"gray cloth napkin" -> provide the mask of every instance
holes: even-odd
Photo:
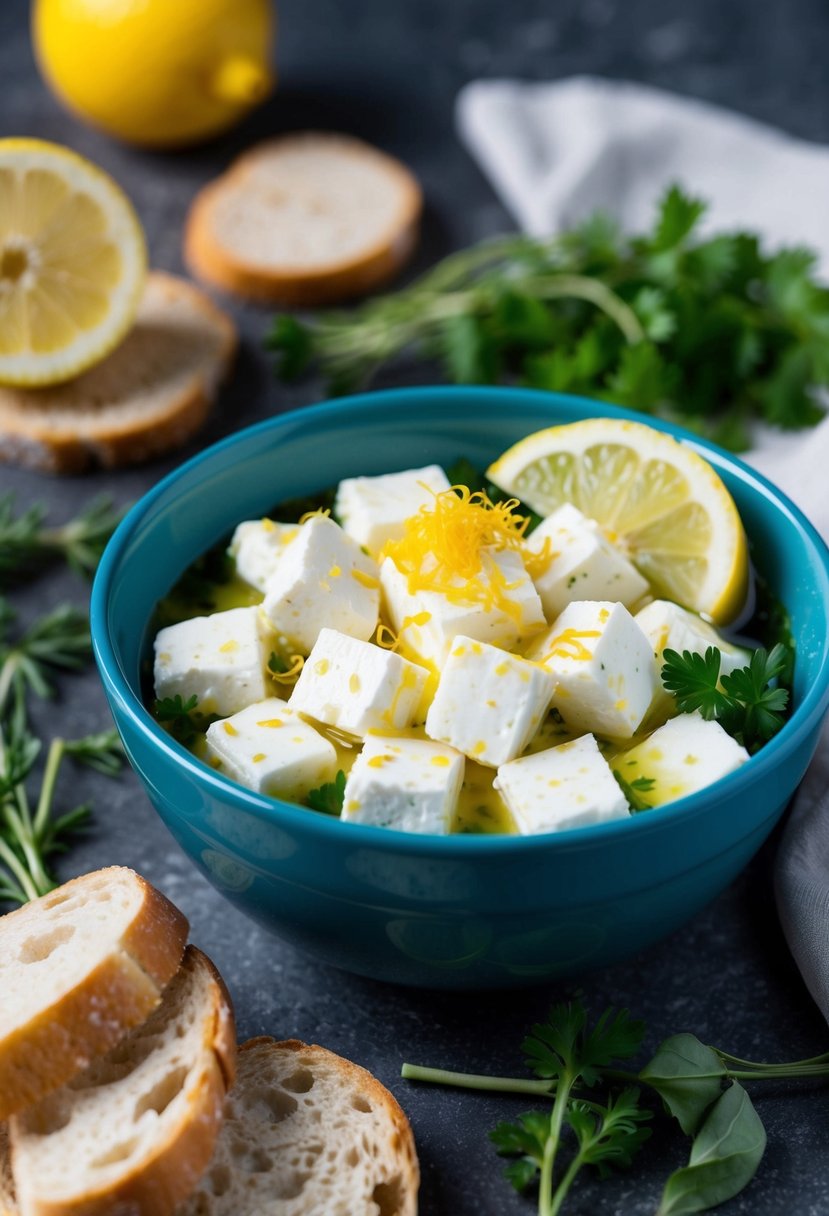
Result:
[[[459,133],[524,231],[537,235],[552,233],[600,208],[616,216],[628,231],[649,225],[657,199],[672,182],[681,181],[710,202],[705,228],[750,227],[763,233],[773,245],[810,245],[819,254],[822,273],[829,278],[829,149],[802,141],[728,111],[643,86],[581,77],[544,85],[499,80],[473,82],[460,93],[456,114]],[[775,884],[780,917],[789,946],[813,997],[829,1021],[829,726],[796,797],[777,855]],[[760,428],[748,460],[794,499],[825,537],[829,539],[829,418],[805,438]]]

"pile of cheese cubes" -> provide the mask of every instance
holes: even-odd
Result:
[[[263,595],[261,605],[219,612],[163,628],[155,641],[155,696],[197,698],[199,711],[220,717],[207,730],[206,746],[213,763],[247,788],[301,803],[312,789],[334,779],[341,762],[332,738],[350,742],[353,759],[346,781],[342,820],[417,832],[450,833],[469,761],[488,768],[520,834],[554,831],[628,816],[631,808],[595,738],[615,741],[613,766],[629,784],[644,776],[654,805],[702,788],[743,764],[748,755],[719,725],[692,714],[669,719],[672,704],[658,677],[665,648],[703,652],[712,643],[722,650],[724,672],[744,663],[746,656],[697,616],[668,601],[650,600],[648,582],[592,521],[567,504],[543,521],[518,548],[493,545],[477,555],[482,578],[493,594],[465,598],[463,578],[451,594],[419,585],[391,557],[411,518],[435,509],[440,496],[454,493],[440,467],[432,466],[389,475],[349,479],[339,484],[334,519],[320,512],[290,526],[266,519],[240,523],[230,546],[238,575]],[[303,655],[304,665],[288,700],[276,697],[267,661],[274,650]],[[567,727],[570,741],[538,751],[532,743],[549,713]],[[378,644],[380,623],[396,638],[393,648]],[[643,725],[653,733],[623,751]]]

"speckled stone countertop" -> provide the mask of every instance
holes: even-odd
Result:
[[[192,193],[247,143],[268,133],[304,127],[346,129],[384,146],[410,162],[424,184],[428,206],[419,264],[472,240],[511,227],[507,216],[453,134],[450,108],[460,84],[476,76],[517,75],[539,79],[588,72],[641,80],[734,107],[809,139],[829,139],[829,7],[821,0],[511,0],[281,0],[278,57],[281,88],[270,104],[227,138],[190,154],[156,155],[120,148],[63,114],[39,83],[29,47],[26,0],[0,3],[0,135],[29,134],[66,142],[108,168],[131,194],[146,228],[154,265],[181,270],[180,226]],[[398,1080],[401,1059],[503,1074],[520,1065],[518,1048],[525,1029],[570,988],[560,985],[505,995],[459,996],[389,988],[320,967],[250,924],[207,885],[164,829],[131,773],[114,783],[90,774],[73,782],[72,798],[94,800],[94,826],[58,864],[63,876],[115,862],[133,865],[180,905],[191,920],[193,939],[212,955],[230,984],[242,1037],[266,1032],[321,1043],[369,1067],[393,1090],[413,1121],[423,1172],[423,1216],[529,1216],[535,1207],[499,1179],[501,1165],[486,1140],[487,1129],[525,1108],[520,1099],[420,1088]],[[770,883],[773,840],[739,881],[691,924],[638,958],[581,980],[587,1001],[596,1012],[609,1002],[626,1004],[649,1023],[649,1044],[684,1028],[745,1058],[802,1058],[827,1049],[829,1033],[788,956],[775,915]],[[763,1092],[757,1103],[770,1140],[757,1180],[742,1196],[720,1209],[725,1216],[823,1216],[829,1209],[829,1087]],[[315,400],[316,385],[286,391],[275,383],[260,348],[269,318],[262,312],[231,304],[244,340],[236,374],[199,446],[242,424]],[[567,1209],[578,1216],[648,1216],[656,1210],[662,1182],[687,1149],[681,1138],[659,1132],[633,1171],[604,1184],[588,1178]],[[21,504],[45,499],[55,519],[65,518],[95,492],[107,491],[120,501],[132,501],[176,463],[178,458],[136,471],[56,481],[0,467],[0,491],[14,490]],[[61,715],[61,728],[78,734],[109,721],[97,676],[65,681],[66,697],[47,716]],[[45,578],[14,598],[24,616],[68,596],[82,604],[86,590],[70,575]]]

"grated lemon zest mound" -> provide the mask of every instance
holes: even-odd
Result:
[[[551,559],[548,541],[540,553],[531,553],[524,540],[530,518],[517,513],[518,498],[494,503],[484,491],[473,491],[461,484],[434,494],[434,501],[405,521],[403,538],[386,542],[380,558],[389,557],[406,577],[409,593],[434,590],[456,604],[479,604],[486,610],[497,608],[518,621],[521,617],[521,607],[507,597],[521,582],[508,582],[492,557],[493,552],[511,550],[520,554],[530,577],[535,577],[545,569]]]

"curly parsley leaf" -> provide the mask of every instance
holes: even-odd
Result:
[[[324,813],[336,816],[340,815],[343,809],[346,780],[344,770],[339,770],[333,782],[324,783],[319,787],[308,791],[307,802],[311,809]]]
[[[633,1056],[639,1048],[645,1029],[644,1023],[631,1018],[628,1010],[607,1008],[592,1027],[588,1028],[586,1010],[578,1000],[553,1006],[545,1023],[535,1024],[522,1046],[528,1067],[540,1078],[560,1078],[566,1074],[572,1079],[581,1078],[588,1087],[596,1082],[599,1068],[610,1066],[611,1062]]]
[[[750,752],[756,751],[783,727],[790,693],[779,681],[788,677],[791,667],[791,649],[779,642],[768,652],[762,647],[754,651],[748,665],[720,676],[721,654],[717,648],[709,647],[704,656],[685,651],[681,655],[670,649],[664,650],[663,685],[675,697],[681,713],[699,711],[704,718],[716,721]]]
[[[570,1105],[564,1119],[574,1132],[578,1141],[577,1161],[579,1165],[591,1165],[597,1168],[601,1178],[609,1176],[612,1168],[626,1168],[630,1166],[635,1155],[651,1135],[651,1130],[643,1125],[652,1119],[651,1112],[639,1106],[639,1089],[630,1086],[610,1098],[604,1106],[575,1099]]]
[[[163,724],[170,734],[185,746],[189,745],[195,737],[198,729],[194,718],[198,705],[198,697],[194,694],[184,700],[179,693],[174,696],[158,699],[154,703],[154,714],[158,721]]]

